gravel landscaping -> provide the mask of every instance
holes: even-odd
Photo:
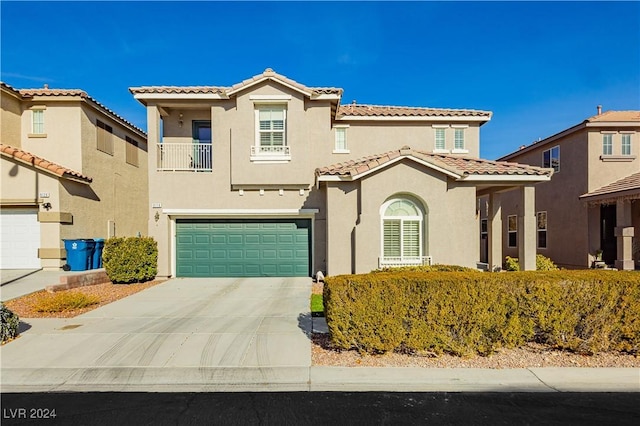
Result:
[[[117,284],[107,283],[81,287],[62,291],[56,293],[81,293],[91,296],[97,296],[100,301],[99,303],[80,309],[52,313],[44,312],[38,312],[33,308],[33,304],[42,296],[53,295],[43,290],[5,302],[7,307],[21,318],[71,318],[115,301],[164,282],[166,280],[156,280],[143,283],[123,284]]]

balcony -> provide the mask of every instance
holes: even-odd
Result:
[[[160,143],[157,147],[157,171],[201,171],[208,172],[212,171],[212,145],[210,141],[205,143],[197,141],[191,143]]]
[[[412,266],[427,265],[432,265],[432,256],[412,256],[410,257],[406,256],[404,257],[379,257],[379,268],[392,267]]]
[[[250,157],[250,161],[267,161],[276,162],[289,161],[291,160],[290,147],[288,146],[266,146],[251,146]]]

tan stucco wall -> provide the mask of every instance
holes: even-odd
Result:
[[[397,122],[393,123],[341,121],[336,125],[349,124],[347,135],[349,154],[334,154],[335,131],[332,125],[330,101],[310,100],[298,92],[272,82],[265,82],[248,89],[229,100],[214,100],[203,102],[184,100],[159,105],[150,100],[147,108],[149,151],[149,234],[159,242],[159,275],[171,275],[173,237],[171,227],[177,216],[168,217],[165,211],[190,209],[215,210],[317,209],[314,219],[313,269],[326,271],[330,256],[340,265],[345,261],[341,256],[332,257],[328,249],[333,231],[332,221],[345,221],[345,217],[326,218],[328,193],[315,187],[315,169],[347,160],[400,148],[404,145],[428,151],[433,150],[434,140],[433,122]],[[286,136],[292,160],[278,165],[250,161],[250,149],[255,143],[255,106],[261,101],[250,98],[254,95],[288,95],[291,99],[276,102],[287,105]],[[212,120],[213,172],[157,171],[158,161],[157,142],[192,144],[192,120]],[[478,256],[475,210],[475,188],[451,188],[443,190],[457,207],[463,201],[469,205],[456,210],[454,215],[462,215],[462,223],[473,220],[474,232],[461,231],[459,243],[437,252],[436,261],[475,266]],[[479,156],[479,127],[477,123],[467,123],[466,136],[467,156]],[[376,204],[380,199],[371,183],[379,179],[386,185],[386,171],[382,177],[364,181],[364,186]],[[365,254],[358,267],[371,270],[377,266],[378,248],[373,258]],[[417,171],[411,178],[417,181],[415,189],[422,188],[424,177]],[[453,145],[453,128],[447,128],[447,144]],[[406,185],[406,176],[400,176],[393,183]],[[160,208],[151,208],[154,203],[161,204]],[[378,216],[379,203],[373,215]],[[362,244],[371,243],[365,239]]]
[[[63,212],[59,194],[61,187],[58,179],[46,173],[38,171],[31,167],[3,157],[0,162],[1,166],[1,200],[2,208],[15,205],[32,205],[41,212],[46,212],[41,203],[48,202],[52,204],[48,212]],[[60,223],[50,222],[45,223],[40,222],[40,249],[60,248],[61,228]],[[46,268],[59,268],[63,262],[59,259],[41,259],[41,267]],[[42,193],[48,193],[50,197],[44,198],[38,197]]]
[[[15,131],[9,128],[11,137],[16,130],[18,143],[13,143],[28,152],[93,178],[93,183],[85,184],[56,177],[44,172],[36,171],[32,167],[2,158],[2,204],[30,201],[34,205],[40,202],[39,211],[50,215],[59,213],[64,218],[71,216],[73,223],[62,223],[54,221],[41,221],[41,252],[48,256],[64,247],[62,239],[83,238],[107,238],[108,221],[115,221],[116,235],[121,236],[146,235],[148,231],[148,167],[145,138],[77,98],[70,100],[43,97],[22,101],[21,114],[14,118],[17,106],[2,94],[2,117],[11,117],[6,123],[14,122]],[[114,133],[114,156],[97,151],[95,122],[98,117],[102,121],[112,126]],[[35,106],[39,108],[45,107],[45,127],[46,137],[35,137],[31,134],[31,108]],[[135,167],[125,162],[125,134],[139,142],[139,166]],[[65,261],[60,259],[42,258],[41,263],[44,268],[59,268]],[[35,199],[40,192],[49,192],[49,198]],[[47,211],[41,206],[45,202],[51,203],[51,208]],[[5,133],[5,120],[1,126]]]
[[[22,124],[22,149],[56,163],[77,171],[82,171],[82,158],[80,150],[81,141],[80,118],[80,102],[53,102],[52,101],[25,101],[23,105]],[[46,137],[37,136],[30,136],[32,119],[32,112],[30,108],[35,106],[39,107],[46,106],[44,114],[44,128]]]
[[[3,89],[0,93],[0,143],[20,148],[21,144],[20,131],[21,133],[21,116],[22,112],[21,101],[11,94],[5,93]]]
[[[83,106],[80,120],[82,172],[94,179],[90,186],[64,180],[62,184],[65,190],[61,194],[62,202],[66,209],[74,214],[74,222],[72,226],[63,226],[62,238],[108,238],[108,221],[115,221],[115,236],[135,236],[138,232],[146,236],[148,223],[147,162],[144,149],[139,149],[139,167],[125,163],[125,135],[132,137],[140,143],[145,142],[140,137],[127,130],[114,121],[96,113],[93,109]],[[97,150],[96,146],[97,130],[95,123],[98,118],[113,128],[114,152],[113,156]]]
[[[407,144],[413,149],[431,152],[435,149],[435,131],[432,125],[442,125],[447,123],[413,122],[350,121],[340,120],[337,125],[346,124],[350,125],[346,131],[349,154],[332,154],[333,162],[339,162],[346,158],[357,158],[400,148]],[[479,158],[479,140],[480,128],[478,123],[466,123],[462,121],[455,124],[468,124],[469,127],[465,128],[465,147],[469,152],[462,155]],[[454,131],[453,127],[446,127],[445,132],[445,148],[451,152],[454,148]],[[336,136],[333,131],[326,144],[325,155],[332,153]]]
[[[588,267],[593,259],[590,255],[600,249],[600,206],[590,207],[578,198],[582,195],[599,188],[640,170],[640,133],[640,127],[626,125],[617,127],[587,127],[561,137],[539,148],[527,151],[522,154],[511,157],[508,161],[541,166],[543,151],[560,145],[560,171],[554,174],[550,182],[536,185],[536,212],[547,211],[548,228],[546,249],[537,249],[538,253],[545,255],[561,266],[570,267]],[[631,136],[633,161],[620,161],[608,162],[602,161],[602,130],[617,132],[613,135],[613,155],[621,155],[621,142],[620,131],[635,130]],[[503,239],[504,255],[518,257],[517,248],[508,248],[507,227],[507,216],[516,214],[518,206],[518,198],[517,191],[503,194]]]
[[[538,248],[537,252],[551,258],[555,262],[564,266],[584,266],[588,263],[589,243],[587,209],[584,203],[579,200],[579,196],[587,192],[588,153],[585,149],[586,139],[586,132],[577,132],[548,145],[525,153],[510,161],[539,166],[543,166],[543,152],[556,146],[560,146],[560,170],[552,176],[551,181],[536,185],[535,212],[547,211],[547,248]],[[502,194],[503,244],[503,256],[518,257],[518,248],[508,248],[508,216],[517,214],[519,206],[519,191],[510,191]]]
[[[632,127],[623,127],[591,128],[588,138],[588,150],[589,160],[588,191],[592,191],[636,172],[640,171],[640,126]],[[602,152],[602,136],[601,129],[608,132],[612,131],[617,132],[612,134],[613,150],[613,156],[620,156],[621,152],[621,135],[620,131],[627,131],[631,130],[636,132],[631,134],[631,157],[636,157],[631,161],[616,161],[610,162],[601,160]]]
[[[384,170],[362,178],[359,183],[327,182],[327,193],[328,273],[333,275],[368,272],[378,267],[378,259],[381,254],[381,222],[380,209],[383,203],[391,198],[408,195],[420,201],[426,214],[424,225],[424,255],[432,255],[434,263],[451,264],[474,267],[479,259],[478,236],[478,218],[476,214],[475,187],[457,185],[449,181],[441,174],[409,161],[403,161]]]

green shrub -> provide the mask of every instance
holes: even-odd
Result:
[[[96,296],[92,296],[77,292],[70,293],[66,292],[59,292],[61,293],[44,294],[35,300],[32,307],[39,312],[46,312],[50,313],[81,309],[99,303],[100,299]]]
[[[0,303],[0,342],[5,342],[14,338],[18,335],[19,317],[5,306],[4,303]]]
[[[546,272],[517,272],[506,274],[455,272],[446,273],[432,272],[382,273],[328,277],[324,286],[325,311],[332,342],[335,347],[373,353],[392,351],[427,351],[460,355],[489,354],[502,347],[517,347],[528,341],[535,341],[581,353],[593,353],[613,350],[637,353],[640,348],[640,280],[635,272],[550,271]]]
[[[119,237],[106,240],[103,252],[103,263],[107,274],[110,280],[114,283],[123,283],[144,282],[154,279],[157,274],[157,259],[158,255],[157,242],[149,237]]]
[[[434,264],[436,265],[402,266],[404,267],[387,267],[379,269],[371,271],[375,273],[382,272],[398,273],[411,272],[481,272],[480,270],[472,268],[455,265]]]
[[[559,270],[559,268],[555,265],[551,259],[540,254],[536,254],[536,270],[541,271],[550,271]],[[520,269],[519,262],[518,258],[513,258],[509,256],[506,256],[505,261],[505,270],[510,271],[519,271]]]

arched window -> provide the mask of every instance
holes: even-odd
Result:
[[[382,220],[382,251],[381,266],[387,265],[418,264],[422,264],[423,248],[423,232],[424,216],[422,211],[412,200],[405,198],[398,198],[387,201],[381,208]]]

